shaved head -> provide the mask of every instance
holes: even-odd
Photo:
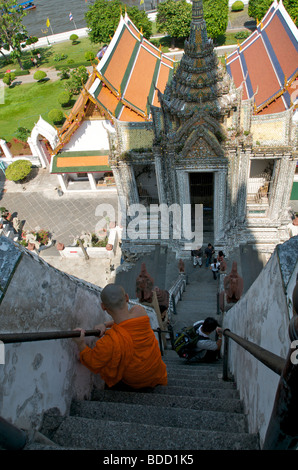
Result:
[[[110,310],[118,310],[124,308],[126,303],[126,294],[122,286],[117,285],[113,284],[109,284],[102,290],[101,295],[101,300],[105,307]]]

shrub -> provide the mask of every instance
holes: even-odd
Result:
[[[245,39],[251,34],[247,31],[242,31],[235,33],[235,35],[234,35],[236,39]]]
[[[8,180],[15,181],[15,182],[23,180],[24,178],[28,176],[31,170],[31,162],[27,160],[18,160],[12,163],[7,167],[5,175]]]
[[[60,78],[60,80],[67,79],[69,78],[70,70],[69,68],[64,68],[60,70],[62,71],[57,74]]]
[[[54,57],[54,61],[57,62],[64,60],[67,58],[67,55],[62,53],[60,54],[55,54]]]
[[[15,73],[11,72],[7,72],[4,76],[3,78],[3,82],[7,85],[10,86],[13,81],[14,81],[16,76]]]
[[[60,124],[62,121],[64,116],[62,111],[58,109],[53,109],[49,112],[48,116],[49,120],[53,122],[55,124]]]
[[[242,1],[238,0],[236,1],[232,4],[232,11],[242,11],[244,8],[244,3]]]
[[[42,81],[47,76],[46,72],[42,71],[43,70],[39,70],[35,72],[33,78],[38,81]]]
[[[84,55],[86,60],[91,60],[89,61],[94,60],[95,56],[93,52],[91,51],[86,51]]]
[[[61,106],[67,106],[69,103],[71,99],[71,93],[67,91],[63,91],[58,97],[58,101]]]
[[[76,44],[78,39],[78,35],[74,34],[73,33],[70,37],[70,39],[72,42],[72,44]]]
[[[18,127],[15,134],[17,135],[15,136],[23,142],[25,142],[30,134],[30,130],[26,128],[22,127]]]

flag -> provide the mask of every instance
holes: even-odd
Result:
[[[46,25],[48,28],[50,26],[50,22],[49,18],[47,18]]]
[[[70,12],[69,16],[69,20],[72,21],[73,19],[72,13]]]

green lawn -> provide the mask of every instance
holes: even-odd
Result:
[[[55,44],[49,47],[43,47],[37,48],[41,55],[41,60],[38,65],[42,68],[49,68],[64,65],[68,65],[69,60],[75,63],[80,63],[85,61],[84,55],[86,51],[91,51],[96,55],[101,46],[101,45],[91,43],[88,37],[84,38],[80,38],[77,44],[73,45],[71,41],[67,41]],[[22,57],[23,66],[27,70],[31,69],[32,67],[31,57],[34,57],[33,53],[34,49],[33,46],[30,51],[23,52]],[[0,73],[5,71],[8,69],[19,71],[20,69],[16,62],[14,62],[7,64],[1,56],[0,61]],[[58,61],[54,58],[63,53],[66,57],[64,60]]]
[[[52,108],[61,108],[57,100],[58,96],[64,89],[64,83],[60,80],[53,82],[49,80],[42,83],[37,83],[18,85],[11,88],[5,87],[4,104],[0,104],[0,137],[8,141],[15,137],[14,133],[18,127],[24,127],[32,130],[40,115],[48,121],[47,115]]]

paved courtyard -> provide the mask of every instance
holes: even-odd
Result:
[[[58,183],[56,175],[50,175],[47,169],[39,169],[35,177],[25,184],[18,184],[5,180],[4,175],[0,171],[0,205],[5,207],[22,221],[24,230],[33,230],[38,227],[49,231],[52,235],[53,240],[68,245],[72,244],[75,237],[79,236],[83,231],[94,232],[97,224],[103,217],[96,214],[96,210],[100,204],[109,204],[113,209],[117,217],[118,201],[116,189],[102,190],[95,193],[88,192],[84,193],[74,192],[59,196],[57,191]],[[72,259],[62,258],[55,246],[41,252],[40,256],[52,266],[74,276],[97,285],[103,287],[109,282],[113,282],[114,271],[120,263],[121,255],[121,249],[117,249],[116,256],[110,259],[88,259],[80,258]],[[109,220],[114,221],[112,213]]]
[[[115,209],[109,216],[111,223],[113,220],[113,212],[117,216],[118,199],[116,189],[102,190],[95,193],[88,192],[84,193],[80,192],[65,193],[60,197],[57,190],[58,184],[56,175],[50,175],[46,169],[39,169],[37,175],[27,183],[23,184],[17,184],[13,182],[4,180],[4,175],[1,173],[0,179],[1,195],[0,205],[6,207],[13,215],[18,217],[23,222],[25,230],[32,230],[38,227],[50,231],[54,240],[68,245],[72,244],[74,237],[79,236],[82,231],[87,231],[94,232],[97,224],[103,217],[96,215],[96,210],[100,204],[108,204]]]

